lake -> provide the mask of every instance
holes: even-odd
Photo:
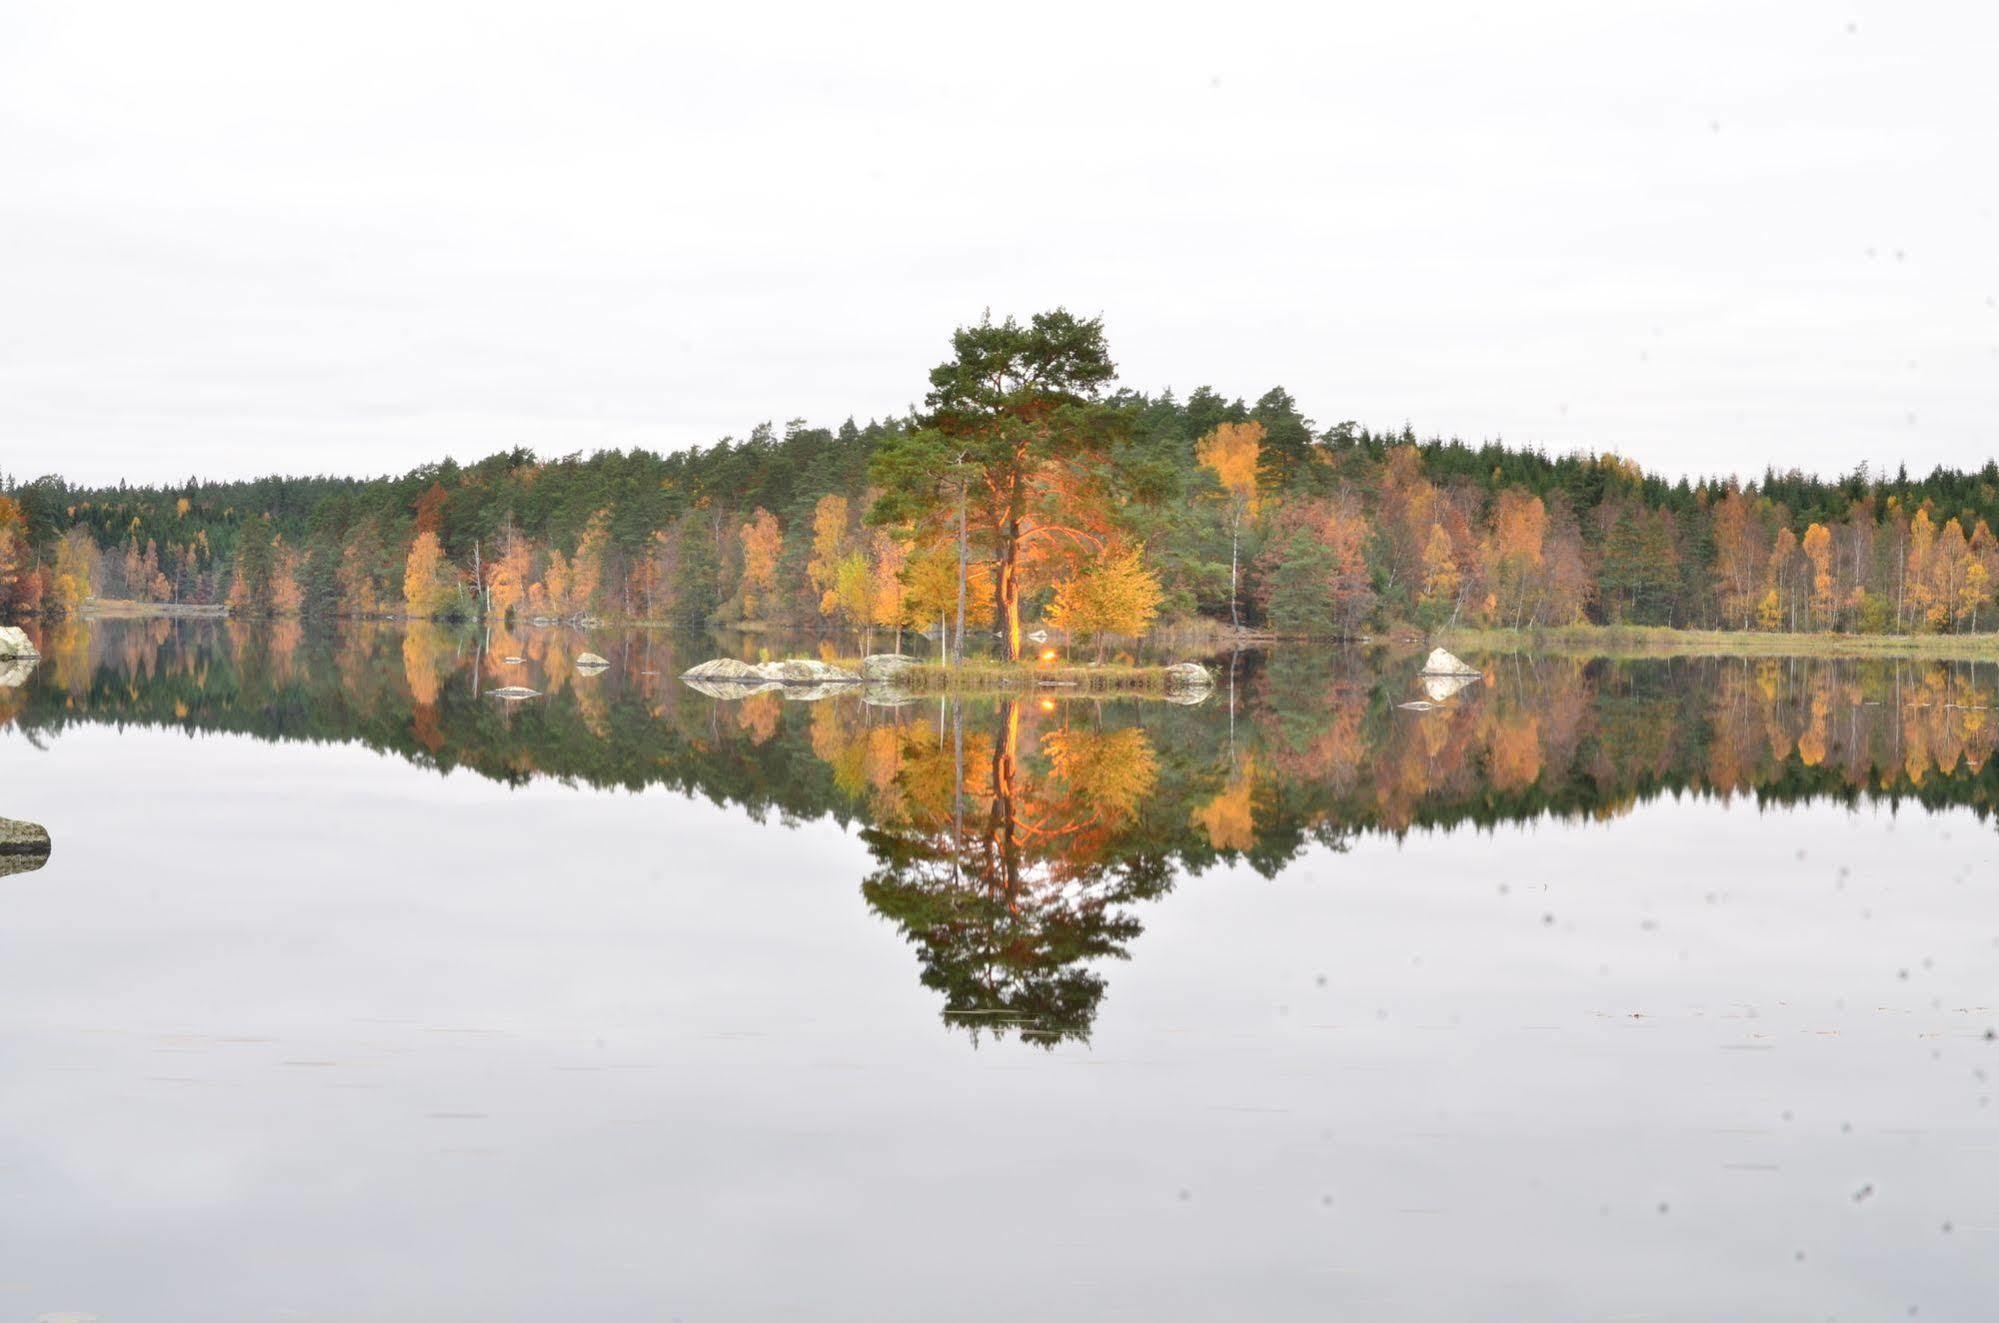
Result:
[[[674,677],[729,645],[662,634],[124,620],[42,630],[43,662],[0,694],[0,814],[44,823],[55,841],[47,866],[0,880],[0,1317],[122,1320],[961,1319],[1978,1319],[1999,1292],[1999,868],[1999,667],[1961,663],[1478,657],[1485,680],[1434,698],[1408,658],[1321,646],[1239,656],[1206,702],[1095,701],[1050,690],[1012,702],[707,696]]]

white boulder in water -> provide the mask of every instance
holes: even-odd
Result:
[[[1206,668],[1196,663],[1184,662],[1168,666],[1165,670],[1166,687],[1170,691],[1204,691],[1213,687],[1214,679]]]
[[[1430,653],[1420,673],[1425,676],[1482,677],[1482,672],[1439,646]]]
[[[487,691],[487,696],[504,701],[522,701],[540,696],[540,692],[521,686],[508,686]]]
[[[39,653],[23,630],[10,626],[0,626],[0,660],[31,660],[39,658]]]
[[[607,659],[595,653],[586,651],[577,656],[574,663],[580,671],[589,672],[601,671],[609,667],[610,663]]]

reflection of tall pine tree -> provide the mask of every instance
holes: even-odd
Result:
[[[1142,731],[1131,727],[1114,734],[1140,737],[1103,752],[1092,748],[1084,765],[1062,769],[1059,755],[1040,768],[1023,764],[1020,705],[1010,699],[999,703],[983,768],[953,766],[950,802],[912,803],[907,820],[878,824],[863,832],[878,865],[863,884],[863,895],[876,911],[891,919],[921,952],[923,984],[943,994],[945,1023],[1000,1037],[1010,1030],[1043,1047],[1088,1036],[1107,984],[1091,962],[1120,957],[1142,928],[1125,905],[1163,893],[1172,876],[1163,851],[1131,850],[1124,835],[1138,820],[1131,814],[1129,769],[1134,759],[1152,757]],[[953,758],[962,760],[962,726],[953,729]]]

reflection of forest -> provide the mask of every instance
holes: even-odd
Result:
[[[1434,711],[1401,709],[1416,692],[1412,661],[1378,665],[1362,652],[1284,651],[1240,660],[1237,683],[1204,707],[1062,699],[873,706],[857,695],[798,703],[771,692],[728,703],[696,694],[674,678],[715,644],[651,633],[533,631],[516,635],[368,624],[306,632],[295,622],[155,620],[62,624],[40,636],[45,658],[18,687],[0,687],[0,724],[39,738],[81,721],[240,732],[268,739],[355,742],[437,769],[463,768],[513,783],[541,775],[593,786],[667,785],[763,817],[857,821],[877,863],[862,891],[912,942],[952,1024],[1046,1043],[1086,1033],[1105,986],[1099,969],[1139,932],[1134,903],[1165,893],[1176,875],[1228,858],[1274,874],[1312,841],[1336,846],[1352,834],[1559,816],[1605,818],[1665,792],[1755,796],[1760,802],[1876,798],[1990,811],[1999,795],[1992,755],[1999,740],[1999,666],[1891,661],[1685,659],[1620,662],[1509,658]],[[613,661],[603,675],[578,674],[571,660],[587,646]],[[544,696],[508,705],[487,692],[523,684]]]

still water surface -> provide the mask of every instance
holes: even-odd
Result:
[[[1244,660],[1234,682],[1197,707],[1074,699],[953,705],[709,698],[672,678],[714,645],[610,633],[477,639],[443,631],[104,621],[43,636],[47,660],[0,698],[0,813],[46,823],[56,842],[47,867],[0,880],[0,1319],[72,1312],[119,1320],[942,1319],[1986,1319],[1999,1286],[1999,1133],[1991,1106],[1999,1008],[1994,668],[1897,663],[1490,661],[1487,680],[1424,712],[1410,662],[1303,650]],[[568,660],[587,646],[613,659],[604,675],[578,675]],[[510,707],[485,692],[513,682],[545,695]]]

